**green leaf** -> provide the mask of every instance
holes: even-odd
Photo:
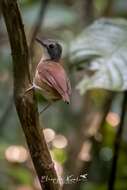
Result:
[[[76,88],[80,91],[81,94],[84,94],[87,90],[97,88],[108,89],[106,90],[122,91],[127,89],[127,21],[123,19],[104,19],[104,18],[96,21],[90,26],[83,31],[70,45],[70,59],[74,66],[79,67],[83,67],[85,72],[83,79],[79,83]],[[92,74],[89,75],[90,71]],[[88,63],[86,65],[83,63]]]
[[[66,161],[67,158],[66,151],[61,149],[54,148],[51,153],[52,153],[52,155],[54,159],[55,160],[62,164]]]
[[[18,168],[14,168],[12,169],[10,168],[7,173],[12,177],[16,179],[18,182],[22,184],[26,184],[31,185],[32,179],[31,173],[29,172],[27,168],[22,168],[24,167],[20,168],[22,167],[16,167]]]

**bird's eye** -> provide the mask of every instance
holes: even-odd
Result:
[[[50,43],[49,48],[53,49],[54,48],[54,44],[51,44]]]

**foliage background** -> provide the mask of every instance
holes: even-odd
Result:
[[[105,190],[110,189],[108,181],[112,176],[110,175],[112,166],[112,161],[114,153],[114,145],[117,131],[121,115],[121,104],[123,97],[123,92],[112,92],[112,86],[109,90],[96,89],[88,91],[85,95],[81,95],[76,89],[76,85],[80,82],[85,72],[91,73],[89,69],[90,62],[87,58],[80,68],[80,62],[75,55],[72,62],[72,51],[75,45],[78,50],[81,46],[77,44],[77,38],[81,38],[81,42],[85,39],[81,34],[84,29],[95,20],[104,17],[110,18],[123,17],[125,20],[127,16],[126,10],[127,4],[126,0],[97,0],[93,1],[73,0],[51,0],[44,16],[44,20],[38,33],[38,36],[43,36],[57,39],[63,44],[63,53],[64,65],[68,72],[72,86],[72,94],[70,107],[61,102],[55,104],[40,116],[40,120],[45,127],[45,134],[52,156],[55,161],[58,175],[66,179],[67,176],[73,175],[72,178],[78,177],[82,174],[87,174],[87,180],[63,185],[63,189],[68,190]],[[0,92],[0,190],[38,190],[40,189],[26,145],[25,141],[15,109],[12,96],[13,86],[12,73],[11,54],[6,29],[2,17],[0,17]],[[126,190],[127,168],[126,150],[127,146],[127,141],[126,118],[121,139],[121,144],[119,153],[115,183],[115,190]],[[41,1],[36,0],[20,0],[19,3],[21,8],[21,12],[28,41],[29,42],[40,8]],[[35,42],[34,51],[32,58],[33,67],[35,68],[41,56],[42,50]],[[45,100],[37,93],[37,97],[39,104],[39,110],[46,104]],[[104,49],[112,50],[112,46],[107,47],[105,43]],[[118,61],[119,67],[121,67],[122,62],[115,57]],[[93,47],[92,40],[88,47]],[[103,33],[103,40],[106,36],[106,33]],[[115,40],[119,39],[121,35],[118,35]],[[110,68],[110,72],[113,73],[113,68]],[[89,43],[83,43],[85,47]],[[110,39],[107,36],[106,42]],[[95,32],[93,27],[92,34]],[[120,80],[116,78],[115,82]],[[120,20],[117,24],[120,25]],[[87,41],[89,36],[86,36]],[[120,27],[122,31],[122,26],[118,26]],[[83,54],[83,60],[85,59]]]

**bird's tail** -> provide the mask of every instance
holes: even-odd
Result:
[[[63,96],[62,94],[62,98],[65,103],[70,104],[70,98],[68,94],[66,92]]]

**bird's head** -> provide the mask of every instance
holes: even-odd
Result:
[[[44,54],[45,54],[44,57],[50,57],[48,58],[54,61],[59,61],[61,57],[62,52],[62,48],[60,44],[54,40],[50,39],[44,39],[42,40],[38,38],[36,38],[36,41],[42,45],[45,49]],[[49,55],[46,55],[47,54]]]

